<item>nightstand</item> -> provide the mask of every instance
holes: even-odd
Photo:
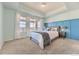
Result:
[[[59,37],[66,38],[66,32],[63,31],[59,33]]]

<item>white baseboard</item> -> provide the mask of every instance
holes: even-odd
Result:
[[[7,39],[5,40],[4,41],[4,42],[13,40],[15,39]]]
[[[28,37],[17,37],[19,38],[10,39],[3,41],[5,42],[14,40],[19,39],[24,39]]]
[[[14,38],[17,39],[26,39],[28,37],[21,37],[19,38]]]

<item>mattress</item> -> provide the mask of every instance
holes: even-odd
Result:
[[[43,45],[49,42],[55,38],[58,37],[58,32],[57,31],[41,31],[41,32],[31,32],[30,35],[33,39],[32,40],[38,43],[41,48],[43,49],[45,45]],[[45,36],[47,36],[47,34],[48,34],[49,37],[49,40],[48,37],[46,37],[47,39],[45,40],[44,38],[45,38]],[[45,35],[45,33],[48,33]],[[45,36],[44,36],[45,35]],[[49,41],[50,40],[50,41]]]

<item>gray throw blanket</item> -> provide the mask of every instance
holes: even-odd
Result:
[[[42,36],[44,40],[43,42],[45,43],[43,44],[44,46],[45,47],[50,44],[50,38],[48,33],[44,32],[37,32],[35,33],[40,33]]]

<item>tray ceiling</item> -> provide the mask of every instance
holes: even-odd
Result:
[[[62,2],[58,3],[60,2],[45,2],[45,7],[40,6],[44,3],[40,2],[25,2],[22,4],[24,4],[30,8],[37,11],[45,14],[51,12],[51,11],[55,11],[56,10],[64,7],[66,5]]]

